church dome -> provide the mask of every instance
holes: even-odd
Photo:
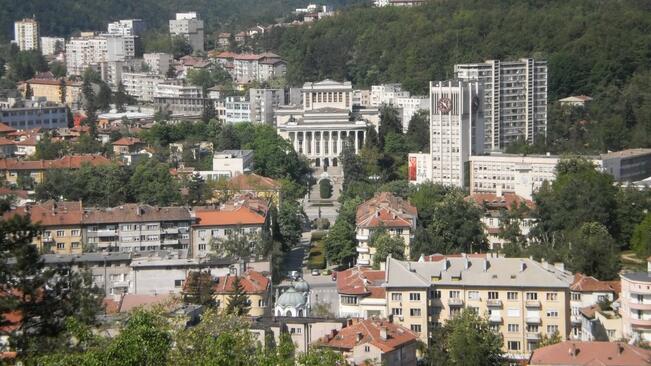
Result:
[[[291,286],[288,290],[281,294],[277,301],[277,305],[283,307],[294,307],[294,308],[302,306],[306,304],[306,300],[304,295],[298,292]]]
[[[299,280],[294,286],[294,288],[297,292],[304,293],[309,291],[310,289],[309,285],[306,281],[302,280]]]

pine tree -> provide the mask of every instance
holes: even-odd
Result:
[[[96,109],[97,111],[95,96],[90,79],[85,77],[82,86],[82,93],[84,100],[84,109],[86,116],[85,124],[89,126],[91,131],[90,132],[91,137],[95,138],[96,134]]]
[[[120,113],[125,111],[125,104],[127,104],[127,101],[128,97],[125,88],[124,84],[120,81],[117,86],[117,90],[114,96],[114,102],[117,112]]]
[[[61,78],[59,82],[59,88],[60,100],[61,104],[65,104],[66,102],[66,98],[67,88],[65,78]]]
[[[204,305],[211,305],[214,303],[213,296],[214,291],[213,290],[211,277],[209,273],[205,272],[191,272],[188,277],[183,289],[183,298],[184,302],[188,303]]]
[[[166,73],[166,77],[171,79],[176,77],[176,73],[174,68],[172,64],[171,63]]]
[[[242,284],[241,283],[240,276],[235,276],[232,283],[233,293],[229,298],[228,303],[226,309],[226,313],[235,315],[240,316],[247,315],[250,309],[249,302],[249,298],[246,293]]]
[[[33,95],[33,91],[29,83],[26,83],[25,86],[25,99],[31,99]]]

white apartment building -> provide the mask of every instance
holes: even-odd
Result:
[[[60,37],[41,37],[40,39],[41,51],[42,55],[46,56],[50,55],[54,55],[59,48],[61,51],[65,51],[65,39]]]
[[[108,24],[107,29],[107,33],[112,34],[126,36],[141,36],[145,29],[145,22],[141,19],[128,19],[126,20],[119,20]]]
[[[39,48],[39,24],[35,19],[25,18],[14,23],[14,41],[18,47],[21,51],[35,50]]]
[[[250,173],[253,169],[253,162],[254,155],[252,150],[223,150],[225,151],[215,152],[213,156],[213,162],[212,171],[199,171],[198,173],[204,178],[208,180],[216,180],[222,178],[227,178],[229,179],[235,176]]]
[[[253,89],[249,89],[250,113],[250,121],[256,123],[274,124],[274,109],[281,105],[285,105],[285,95],[283,89]]]
[[[431,136],[430,140],[431,172],[432,182],[451,186],[464,187],[467,179],[465,169],[471,155],[483,152],[483,116],[480,108],[483,94],[480,84],[476,82],[467,82],[459,80],[452,81],[430,82],[430,128]]]
[[[484,93],[483,109],[485,121],[485,139],[484,148],[488,151],[501,151],[509,144],[520,139],[533,144],[537,139],[546,136],[547,120],[547,61],[536,60],[529,58],[516,61],[509,61],[489,60],[483,63],[467,64],[457,64],[454,68],[456,78],[466,81],[478,81],[482,84]]]
[[[145,63],[149,68],[149,72],[157,74],[166,74],[173,60],[172,54],[162,53],[144,53],[143,58]]]
[[[403,91],[401,84],[397,83],[388,84],[376,85],[371,86],[370,105],[374,107],[379,107],[384,104],[393,105],[396,98],[403,97],[409,97],[410,93],[407,91]]]
[[[401,110],[401,118],[403,127],[403,131],[407,131],[412,117],[419,111],[423,110],[425,111],[429,111],[430,102],[429,98],[420,96],[412,96],[410,97],[399,97],[395,99],[395,106]]]
[[[251,121],[251,104],[245,96],[229,96],[224,99],[225,109],[225,123],[234,123],[247,122]]]
[[[156,74],[146,73],[122,73],[122,82],[127,93],[140,101],[147,102],[153,101],[154,95],[159,84],[165,81],[164,77]]]
[[[353,91],[353,106],[367,107],[371,107],[371,91],[366,89],[359,89]]]
[[[286,62],[282,60],[278,55],[271,53],[264,53],[262,54],[241,54],[233,56],[233,68],[232,75],[235,81],[242,84],[246,84],[255,81],[266,81],[278,77],[284,76],[286,72]]]
[[[93,68],[99,71],[101,62],[112,62],[123,61],[131,59],[135,56],[135,40],[133,36],[124,36],[104,34],[100,35],[89,34],[71,38],[66,45],[66,63],[68,75],[82,75],[86,68]]]
[[[429,110],[429,98],[422,96],[413,96],[407,91],[402,90],[401,84],[397,83],[392,84],[374,85],[371,87],[370,98],[370,105],[374,107],[379,107],[383,105],[389,105],[399,109],[403,127],[403,131],[407,131],[409,122],[414,114],[420,110]]]
[[[194,51],[204,51],[204,25],[203,20],[199,19],[196,12],[188,12],[186,13],[176,13],[176,19],[169,21],[170,34],[173,36],[180,36],[185,38],[189,43]]]
[[[202,92],[201,87],[189,85],[184,85],[180,82],[176,81],[168,81],[157,84],[154,96],[162,98],[202,98]]]

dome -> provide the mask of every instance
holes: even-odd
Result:
[[[299,293],[292,286],[288,290],[281,294],[277,301],[277,306],[286,307],[298,307],[302,306],[306,304],[306,300],[303,294]]]
[[[304,293],[309,291],[310,289],[309,285],[306,281],[302,280],[299,280],[294,286],[294,287],[297,292]]]

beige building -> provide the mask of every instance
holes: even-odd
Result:
[[[59,103],[63,102],[69,106],[77,105],[81,100],[81,92],[82,82],[58,79],[43,79],[33,78],[26,82],[32,90],[32,95],[35,97],[40,97],[45,98],[47,102]],[[65,90],[65,98],[62,98],[62,91]]]
[[[17,45],[20,51],[24,51],[35,50],[39,49],[39,23],[34,19],[26,18],[21,20],[14,23],[14,41]]]
[[[358,245],[356,249],[358,253],[357,264],[365,266],[373,265],[374,256],[376,249],[369,244],[373,234],[379,230],[384,230],[390,235],[400,237],[405,244],[405,248],[404,252],[405,258],[409,258],[410,254],[410,245],[416,228],[417,214],[417,209],[406,201],[399,197],[395,196],[389,192],[376,193],[373,198],[363,203],[357,208],[356,217],[356,238]]]
[[[281,332],[288,332],[296,348],[296,353],[303,353],[307,351],[309,346],[320,338],[339,330],[346,324],[345,320],[309,317],[263,317],[254,319],[251,324],[250,330],[255,340],[263,346],[265,345],[265,336],[270,333],[274,337],[275,343],[279,345]]]
[[[509,359],[524,360],[537,346],[543,336],[558,333],[563,339],[569,335],[570,328],[569,305],[569,287],[572,282],[572,275],[564,269],[562,264],[541,263],[525,258],[506,258],[481,255],[463,255],[459,257],[438,257],[436,261],[422,262],[399,261],[389,257],[386,262],[386,286],[388,310],[396,323],[403,325],[419,335],[422,342],[428,342],[434,329],[469,308],[486,317],[494,331],[502,335],[504,340],[503,350]]]
[[[271,287],[271,280],[259,272],[249,269],[243,275],[229,274],[217,278],[217,283],[213,286],[217,309],[224,311],[228,306],[231,297],[234,291],[233,283],[236,276],[239,276],[240,283],[248,297],[250,308],[247,315],[253,317],[267,315],[269,306]]]
[[[383,286],[385,282],[385,272],[381,270],[374,270],[367,267],[356,266],[343,271],[337,272],[337,290],[339,297],[339,316],[343,318],[368,318],[375,317],[386,318],[386,292]]]

